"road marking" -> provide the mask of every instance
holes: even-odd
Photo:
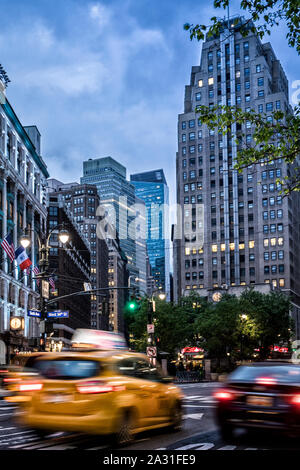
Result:
[[[0,414],[0,417],[5,416],[11,416],[11,413],[8,413],[4,414]]]
[[[88,450],[99,450],[108,448],[108,445],[104,446],[102,446],[85,449]]]
[[[207,403],[216,403],[216,400],[213,398],[209,396],[210,397],[200,396],[195,396],[189,397],[191,396],[186,396],[182,399],[185,401],[199,401]]]
[[[214,445],[213,443],[197,443],[195,444],[191,444],[174,449],[177,450],[187,450],[191,449],[198,450],[207,450],[215,446]],[[201,445],[200,446],[200,447],[197,446]]]
[[[215,406],[211,405],[190,405],[186,404],[188,405],[182,405],[183,407],[192,408],[215,408]]]
[[[195,414],[190,414],[184,415],[184,419],[195,419],[199,420],[202,419],[203,415],[203,413],[193,413]]]
[[[58,450],[75,449],[76,447],[77,446],[61,445],[52,445],[54,446],[44,447],[38,450]]]
[[[249,447],[251,448],[246,448],[243,450],[258,450],[258,448],[253,448]],[[263,450],[265,450],[264,448]]]
[[[35,431],[31,430],[26,430],[28,431],[17,432],[13,433],[9,433],[2,436],[0,434],[0,441],[2,437],[4,437],[11,436],[19,434],[25,434],[32,433]]]
[[[232,450],[236,449],[237,446],[234,446],[229,445],[216,449],[219,450]]]

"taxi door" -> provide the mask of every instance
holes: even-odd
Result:
[[[151,405],[151,416],[149,420],[149,425],[161,424],[169,420],[170,414],[170,399],[168,385],[164,384],[162,380],[162,375],[157,367],[153,367],[147,359],[143,360],[137,361],[136,366],[136,376],[143,380],[143,392],[146,397],[152,396]]]

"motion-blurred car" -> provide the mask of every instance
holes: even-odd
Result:
[[[36,352],[29,354],[19,354],[14,358],[13,363],[4,367],[1,366],[0,375],[0,397],[10,402],[17,403],[30,399],[30,393],[21,395],[19,393],[21,383],[25,380],[34,378],[37,374],[34,368],[34,362],[42,355],[46,353],[42,352]]]
[[[150,429],[155,429],[169,426],[176,430],[180,429],[182,422],[182,391],[173,384],[171,379],[163,375],[158,367],[153,367],[146,355],[123,350],[88,350],[43,354],[34,361],[34,368],[38,375],[34,379],[20,382],[18,396],[28,398],[22,402],[21,410],[15,415],[19,424],[35,429],[42,436],[56,431],[75,432],[112,436],[116,444],[121,445],[129,443],[137,433]]]
[[[222,436],[225,440],[232,439],[234,428],[261,429],[268,429],[284,431],[291,436],[299,434],[300,430],[300,366],[292,363],[281,363],[263,362],[239,367],[229,375],[225,383],[213,394],[217,402],[216,415]]]

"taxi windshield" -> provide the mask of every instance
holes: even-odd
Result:
[[[86,360],[71,360],[62,359],[58,360],[37,360],[34,366],[40,375],[46,378],[52,379],[63,380],[69,380],[84,379],[92,377],[99,375],[100,369],[100,365],[98,361]]]

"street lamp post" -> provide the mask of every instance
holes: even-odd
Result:
[[[155,307],[154,294],[158,292],[159,292],[158,298],[159,296],[160,300],[165,300],[166,296],[162,291],[156,291],[152,293],[151,299],[148,299],[148,329],[153,323],[153,314],[155,311]],[[154,332],[151,328],[151,330],[146,333],[148,333],[148,337],[147,342],[149,347],[153,346],[154,348],[155,344],[154,336]],[[156,358],[152,357],[151,360],[152,363],[155,363],[154,359]]]
[[[44,234],[40,237],[36,232],[38,242],[39,250],[39,261],[40,273],[35,275],[35,278],[41,280],[40,287],[40,300],[41,320],[46,321],[47,317],[46,306],[43,290],[43,282],[44,278],[49,279],[49,275],[47,273],[49,266],[50,237],[55,230],[61,228],[58,235],[60,241],[63,245],[68,242],[70,237],[69,232],[65,229],[64,224],[59,224],[52,228],[48,234]],[[26,233],[20,238],[20,242],[24,249],[29,247],[31,243],[30,237]],[[45,347],[45,342],[43,345],[43,350]],[[30,231],[34,231],[31,228]]]

